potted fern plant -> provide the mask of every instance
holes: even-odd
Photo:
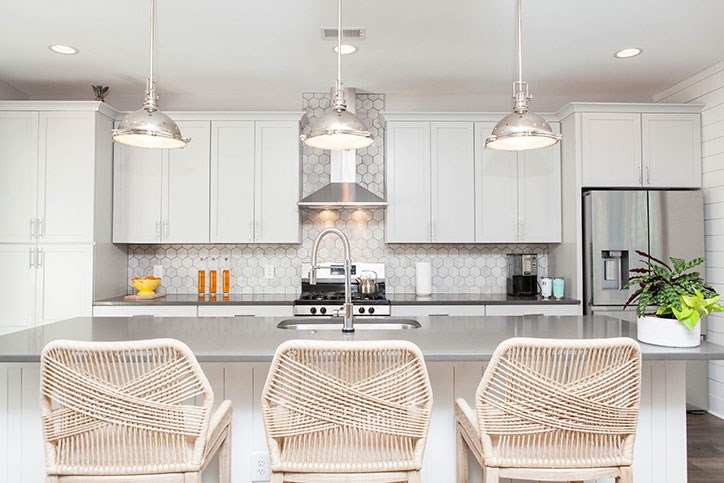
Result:
[[[637,304],[637,314],[638,318],[637,329],[639,341],[656,345],[674,347],[694,347],[700,344],[701,327],[700,320],[703,315],[724,311],[724,307],[717,303],[721,296],[702,278],[700,273],[690,270],[704,262],[704,258],[696,258],[688,262],[682,259],[671,257],[669,264],[642,251],[635,251],[642,257],[649,268],[634,268],[630,270],[632,276],[623,288],[638,287],[625,304],[625,308],[633,304]]]

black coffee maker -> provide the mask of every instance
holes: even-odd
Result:
[[[507,254],[507,265],[508,269],[507,278],[507,294],[511,296],[534,296],[538,294],[537,266],[538,260],[537,254]]]

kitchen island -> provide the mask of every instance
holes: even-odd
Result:
[[[250,482],[252,452],[266,452],[266,445],[259,407],[260,396],[274,350],[283,341],[297,338],[323,340],[375,340],[404,339],[417,343],[427,360],[435,400],[422,480],[429,483],[453,483],[455,479],[455,433],[453,403],[456,397],[465,397],[471,404],[485,366],[499,342],[510,337],[536,337],[584,339],[635,335],[635,327],[626,321],[604,317],[573,316],[557,317],[530,316],[526,317],[419,317],[421,328],[405,330],[361,330],[349,336],[338,330],[299,331],[277,329],[280,318],[263,317],[163,318],[140,317],[120,318],[75,318],[0,337],[0,481],[27,483],[43,481],[43,450],[38,401],[40,352],[47,342],[58,339],[108,341],[171,337],[187,342],[199,359],[216,394],[217,404],[224,398],[231,399],[234,405],[232,458],[234,482]],[[641,409],[636,446],[634,469],[636,483],[682,483],[686,481],[685,360],[724,359],[724,347],[704,342],[699,348],[675,349],[641,345],[644,357]],[[473,472],[471,482],[480,478]]]

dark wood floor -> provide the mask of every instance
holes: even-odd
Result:
[[[688,414],[687,419],[688,439],[687,443],[688,451],[688,483],[707,483],[724,482],[724,420],[707,414],[702,415]]]

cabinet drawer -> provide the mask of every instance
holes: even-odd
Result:
[[[393,305],[391,308],[391,315],[394,316],[481,316],[485,315],[485,306],[481,305]]]
[[[579,305],[561,305],[537,304],[535,305],[490,305],[486,306],[486,315],[491,316],[511,316],[534,315],[559,316],[560,315],[578,315]]]
[[[164,306],[138,305],[129,306],[124,305],[122,306],[97,306],[93,307],[93,316],[98,317],[122,317],[143,316],[166,317],[197,317],[197,306],[193,305],[168,305]]]
[[[198,308],[198,317],[241,317],[245,316],[256,317],[292,317],[292,305],[225,305],[221,306],[209,305],[200,305]]]

